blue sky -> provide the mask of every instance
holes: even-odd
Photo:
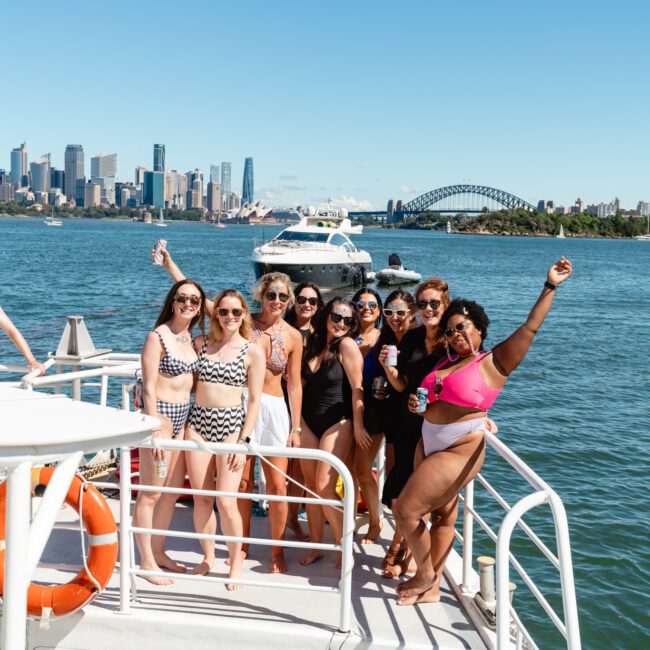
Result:
[[[0,103],[0,167],[9,167],[9,151],[26,138],[30,159],[51,151],[54,165],[62,167],[65,144],[82,143],[89,173],[90,157],[100,151],[117,151],[119,178],[131,180],[137,163],[151,167],[153,142],[166,144],[168,167],[183,171],[229,160],[233,165],[233,188],[240,192],[244,156],[254,156],[256,197],[271,205],[313,204],[332,195],[347,207],[384,208],[388,198],[408,200],[425,191],[465,180],[506,190],[532,202],[545,197],[570,206],[578,195],[590,202],[608,201],[618,194],[626,208],[650,197],[650,60],[648,4],[639,2],[525,1],[412,2],[354,1],[211,1],[47,2],[33,0],[27,5],[6,2],[2,12],[3,99]]]

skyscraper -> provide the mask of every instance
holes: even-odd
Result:
[[[231,162],[222,162],[221,167],[221,190],[222,196],[227,197],[231,192]]]
[[[143,203],[156,208],[165,207],[165,172],[157,172],[145,171],[144,176]]]
[[[91,158],[91,179],[93,183],[100,185],[101,189],[100,202],[107,205],[113,205],[116,203],[115,196],[115,184],[117,172],[117,153],[106,153],[102,152]]]
[[[219,165],[210,164],[210,181],[208,182],[219,183],[220,181],[220,169]]]
[[[82,145],[70,144],[66,146],[64,161],[64,169],[65,173],[64,184],[64,193],[68,200],[77,199],[83,202],[83,185],[85,182],[84,159],[84,153]],[[80,192],[77,192],[77,180],[83,181],[80,185]]]
[[[252,205],[254,198],[254,184],[253,161],[253,157],[247,157],[245,160],[243,180],[242,191],[242,203]]]
[[[25,186],[29,183],[27,182],[28,170],[28,153],[24,142],[20,147],[13,149],[11,153],[11,178],[12,182],[17,183],[21,186]]]
[[[30,163],[31,182],[32,190],[35,192],[48,192],[50,187],[50,161],[49,154],[46,154]]]
[[[165,144],[154,144],[154,148],[153,171],[165,171]]]

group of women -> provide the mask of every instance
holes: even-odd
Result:
[[[520,364],[551,306],[557,287],[571,275],[571,263],[563,257],[549,268],[541,294],[523,325],[491,350],[485,348],[489,319],[480,305],[464,299],[451,300],[448,284],[440,278],[430,278],[417,287],[413,296],[399,287],[383,301],[375,290],[363,287],[349,300],[337,295],[325,303],[318,287],[310,282],[293,287],[287,275],[273,272],[260,278],[253,295],[262,308],[253,315],[244,296],[235,289],[224,290],[213,300],[207,299],[199,284],[186,278],[165,249],[162,263],[175,282],[166,299],[153,331],[148,334],[142,353],[145,413],[159,418],[162,427],[153,436],[211,442],[244,443],[278,448],[293,446],[328,451],[346,462],[362,491],[368,508],[369,525],[361,543],[376,543],[381,531],[378,485],[371,468],[385,437],[388,474],[381,501],[393,510],[396,532],[381,565],[386,578],[415,571],[414,575],[397,586],[399,605],[438,601],[440,576],[453,542],[459,491],[477,474],[484,460],[484,432],[493,426],[487,414],[511,372]],[[140,470],[143,483],[180,488],[187,474],[194,489],[252,493],[255,456],[213,454],[208,451],[166,452],[158,450],[141,452]],[[307,459],[290,466],[286,458],[270,455],[261,464],[268,494],[287,495],[287,476],[292,495],[300,495],[300,485],[326,499],[337,499],[337,473],[329,464]],[[177,494],[140,491],[134,513],[135,525],[146,528],[168,528]],[[222,530],[229,537],[249,537],[252,500],[221,496],[216,499]],[[181,572],[187,570],[164,553],[164,538],[138,535],[142,569]],[[270,536],[281,541],[288,526],[301,539],[308,539],[299,522],[297,505],[271,500],[269,507]],[[336,507],[307,505],[309,536],[313,542],[322,542],[325,517],[338,544],[342,534],[342,515]],[[215,535],[216,523],[212,497],[195,496],[194,521],[197,532]],[[235,589],[249,548],[236,541],[228,543],[230,577],[227,589]],[[214,565],[214,542],[202,539],[203,562],[192,571],[206,574]],[[271,549],[270,572],[288,570],[281,545]],[[303,566],[322,558],[320,550],[310,550],[299,560]],[[167,460],[167,477],[156,475],[155,460]],[[416,394],[418,388],[428,389],[424,410]],[[155,584],[170,584],[170,578],[149,577]],[[207,334],[202,331],[205,316],[210,317]],[[193,339],[192,331],[197,325],[202,333]]]

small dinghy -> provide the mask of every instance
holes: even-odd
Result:
[[[421,281],[421,274],[405,268],[402,264],[398,255],[394,253],[389,256],[387,267],[375,273],[375,279],[379,285],[398,285],[417,282]]]

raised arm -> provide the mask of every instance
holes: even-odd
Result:
[[[174,282],[186,279],[187,277],[181,270],[174,261],[170,253],[166,247],[161,247],[160,251],[159,251],[163,258],[162,265]],[[207,299],[205,305],[207,314],[212,317],[214,309],[214,301]],[[151,253],[152,261],[156,252],[156,248],[155,245],[152,249]]]
[[[371,445],[372,441],[363,424],[363,393],[362,378],[363,358],[357,344],[350,338],[344,338],[340,344],[341,361],[351,387],[352,399],[353,427],[354,438],[357,444],[363,449],[369,449]]]
[[[552,265],[547,274],[547,280],[538,299],[529,314],[526,322],[505,340],[497,345],[493,350],[492,359],[496,369],[502,376],[507,376],[518,367],[525,357],[536,334],[542,325],[551,307],[557,286],[564,282],[572,274],[572,266],[570,261],[563,257],[559,261]]]
[[[41,375],[45,374],[45,369],[43,365],[36,360],[29,346],[19,330],[13,323],[7,314],[0,308],[0,327],[10,339],[25,358],[31,370],[39,369]]]

